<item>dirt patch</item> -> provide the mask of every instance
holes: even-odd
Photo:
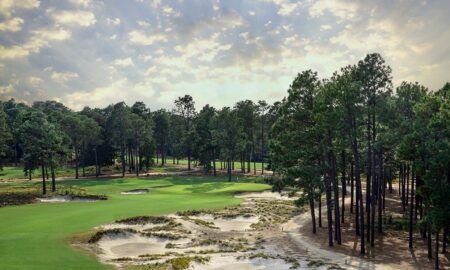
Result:
[[[426,240],[422,239],[418,232],[414,232],[414,249],[410,250],[408,246],[408,234],[407,227],[403,228],[395,221],[407,216],[407,213],[403,213],[402,208],[401,201],[398,195],[398,190],[394,189],[393,193],[386,192],[386,204],[385,217],[393,216],[396,217],[393,222],[386,218],[386,224],[383,224],[383,233],[379,234],[375,229],[375,242],[373,248],[366,241],[366,255],[361,256],[360,253],[359,237],[355,235],[355,215],[350,213],[349,200],[346,200],[345,222],[342,225],[342,245],[335,244],[334,247],[328,247],[328,239],[326,219],[326,209],[322,211],[322,215],[323,228],[317,228],[317,234],[312,234],[312,226],[310,218],[303,222],[297,221],[297,225],[301,223],[301,237],[297,227],[293,227],[292,237],[298,240],[302,238],[306,242],[318,247],[324,253],[323,257],[331,254],[332,259],[345,261],[349,264],[367,268],[384,269],[433,269],[433,262],[427,258]],[[450,261],[448,256],[440,255],[440,263],[441,269],[450,269]]]

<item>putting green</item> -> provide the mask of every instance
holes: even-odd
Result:
[[[68,244],[68,240],[71,235],[86,231],[98,225],[110,222],[116,219],[138,215],[156,215],[196,208],[217,208],[241,202],[231,195],[236,191],[259,191],[269,189],[269,185],[253,183],[228,183],[225,178],[201,177],[167,177],[155,179],[134,179],[70,180],[59,182],[58,185],[76,185],[86,189],[91,193],[100,194],[105,194],[110,198],[106,201],[89,202],[43,203],[0,208],[0,269],[109,269],[109,267],[101,264],[95,258],[75,249]],[[150,187],[150,193],[139,195],[120,195],[120,191]],[[167,186],[159,188],[151,189],[158,186]]]

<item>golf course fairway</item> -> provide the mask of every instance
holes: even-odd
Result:
[[[229,183],[224,177],[205,177],[185,176],[180,177],[113,179],[107,179],[67,180],[58,182],[58,185],[78,186],[93,194],[104,194],[108,196],[107,201],[86,202],[40,203],[0,208],[0,269],[110,269],[110,267],[99,263],[96,258],[70,246],[69,241],[71,235],[87,231],[98,225],[114,221],[121,218],[139,215],[160,215],[187,209],[216,208],[239,203],[240,199],[233,197],[233,193],[240,191],[261,191],[270,188],[265,184],[234,182]],[[143,188],[151,190],[148,194],[134,195],[120,195],[121,191]],[[29,185],[39,185],[38,181]]]

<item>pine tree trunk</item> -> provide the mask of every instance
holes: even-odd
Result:
[[[435,266],[434,264],[435,269],[439,269],[439,230],[436,231],[435,248]]]
[[[136,163],[135,168],[136,176],[139,176],[139,146],[137,146],[136,151],[136,157],[135,159]]]
[[[406,211],[406,203],[405,190],[406,174],[406,166],[407,165],[403,164],[402,182],[402,188],[401,186],[402,192],[402,207],[403,211]]]
[[[402,188],[403,171],[403,164],[400,164],[399,178],[398,181],[398,193],[401,198],[402,193],[401,190],[402,190],[401,186]]]
[[[356,211],[357,215],[359,214],[360,219],[357,225],[359,229],[360,237],[360,253],[365,255],[365,248],[364,225],[364,212],[362,192],[361,178],[359,158],[358,147],[356,132],[356,126],[354,118],[350,118],[351,128],[352,150],[353,158],[355,165],[356,186],[357,206]]]
[[[384,200],[383,202],[384,196],[383,196],[385,189],[385,182],[383,162],[383,155],[382,151],[380,151],[379,156],[379,168],[378,183],[377,188],[378,186],[377,192],[378,212],[378,233],[380,233],[381,234],[383,230],[382,227],[383,218],[382,213],[383,212]]]
[[[42,189],[44,196],[46,193],[46,181],[45,174],[44,163],[43,161],[41,165],[42,173]]]
[[[75,153],[75,178],[77,179],[79,178],[78,163],[78,151],[76,147],[74,147]]]
[[[411,181],[412,181],[411,186],[411,200],[410,204],[409,223],[409,249],[412,249],[413,247],[413,221],[414,203],[414,192],[415,194],[414,187],[414,182],[415,178],[414,174],[414,162],[413,164],[412,178]]]
[[[312,196],[311,195],[309,199],[311,215],[313,231],[313,234],[316,234],[316,226],[315,211],[314,200]]]
[[[406,180],[406,197],[405,204],[408,205],[409,205],[409,191],[410,175],[410,166],[408,163],[407,167]]]
[[[213,175],[216,176],[217,176],[216,167],[216,159],[215,154],[215,150],[213,147],[212,151],[213,159]]]
[[[331,200],[331,176],[329,172],[327,172],[327,174],[324,178],[325,182],[326,196],[327,216],[328,232],[328,244],[329,246],[333,246],[333,228],[332,219]]]
[[[431,224],[428,220],[427,225],[427,242],[428,258],[431,259],[432,257],[432,235]]]
[[[17,167],[18,165],[18,144],[16,141],[14,144],[14,166]]]
[[[190,172],[191,168],[191,152],[189,148],[188,150],[188,169]]]
[[[231,163],[230,165],[231,161],[231,158],[229,157],[227,162],[228,162],[227,170],[228,174],[228,179],[230,183],[231,181]]]
[[[351,186],[350,197],[350,213],[353,213],[354,199],[354,174],[353,161],[351,161],[350,164],[350,181]]]
[[[345,200],[347,192],[346,187],[346,158],[345,151],[342,151],[342,164],[343,162],[342,171],[342,181],[341,179],[342,185],[342,198],[341,205],[342,203],[341,218],[341,222],[344,223],[345,221]]]
[[[122,146],[121,149],[121,157],[122,173],[122,177],[125,177],[125,172],[126,168],[125,167],[125,146]]]
[[[449,223],[448,220],[444,229],[443,236],[443,243],[442,252],[444,255],[447,251],[447,244],[449,232]]]
[[[318,225],[321,229],[322,225],[322,192],[319,193],[318,206]]]
[[[367,166],[366,170],[367,172],[366,183],[366,203],[367,223],[367,227],[366,225],[367,233],[367,242],[371,243],[370,242],[371,238],[371,204],[372,204],[371,200],[371,196],[372,172],[372,146],[371,142],[372,138],[371,133],[371,116],[370,111],[368,111],[367,120],[367,150],[368,148],[367,156]]]
[[[50,167],[51,171],[52,185],[52,192],[55,192],[56,190],[55,176],[55,172],[54,169],[52,156],[50,156]]]
[[[94,148],[95,160],[95,174],[96,178],[98,178],[99,172],[98,159],[97,148]]]
[[[340,244],[341,246],[341,236],[340,221],[341,221],[340,217],[339,192],[338,181],[337,179],[336,160],[335,156],[333,152],[331,152],[332,171],[331,173],[333,185],[334,199],[335,227],[335,238],[339,246]]]

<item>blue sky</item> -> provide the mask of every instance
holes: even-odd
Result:
[[[101,107],[123,100],[129,104],[142,100],[152,109],[172,107],[173,100],[184,94],[192,95],[198,107],[208,104],[218,107],[233,105],[236,101],[244,99],[276,101],[285,96],[287,88],[297,73],[305,69],[312,69],[318,72],[320,77],[325,78],[344,65],[355,63],[367,53],[379,52],[392,67],[395,86],[402,81],[417,81],[432,89],[440,88],[446,81],[450,81],[450,1],[380,0],[315,0],[298,1],[282,0],[249,0],[245,1],[223,0],[175,0],[171,1],[157,0],[53,0],[0,0],[0,100],[12,98],[29,103],[38,100],[57,100],[78,111],[84,106]]]

